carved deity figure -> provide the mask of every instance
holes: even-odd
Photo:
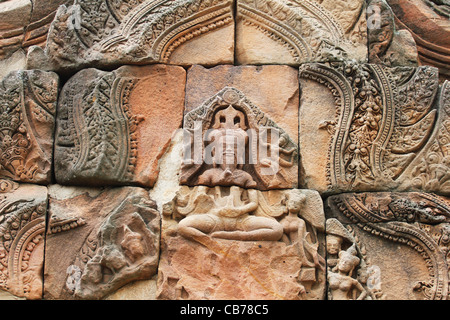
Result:
[[[237,186],[248,189],[253,188],[261,190],[286,189],[296,187],[298,178],[298,146],[288,135],[284,130],[279,127],[270,119],[240,91],[234,88],[226,87],[225,88],[198,107],[185,115],[184,123],[185,137],[184,161],[180,179],[181,184],[192,186],[201,185],[211,187],[221,186],[226,187]]]
[[[245,159],[241,156],[245,157],[245,153],[239,154],[248,144],[248,134],[244,131],[248,129],[245,123],[245,115],[241,111],[237,110],[230,105],[227,109],[220,110],[216,113],[212,127],[213,129],[209,135],[210,142],[215,143],[215,147],[212,152],[214,167],[204,172],[199,178],[199,184],[210,186],[214,186],[218,185],[227,186],[236,185],[244,187],[253,188],[257,185],[250,174],[242,170]]]
[[[367,292],[360,282],[352,277],[354,271],[361,261],[357,256],[356,248],[353,246],[345,251],[343,250],[339,252],[339,259],[336,267],[328,270],[328,274],[327,276],[332,300],[362,300],[367,296]]]
[[[178,231],[182,236],[196,240],[202,239],[206,236],[217,238],[232,240],[249,241],[276,241],[280,240],[283,234],[283,227],[274,219],[266,217],[259,217],[251,214],[258,208],[258,194],[256,190],[246,190],[248,199],[244,201],[243,196],[244,190],[236,186],[229,188],[229,195],[225,196],[221,194],[221,187],[215,187],[216,196],[213,198],[206,194],[206,187],[199,187],[203,193],[195,199],[197,207],[206,201],[215,203],[207,213],[191,215],[181,220],[178,226]]]
[[[307,225],[304,219],[300,217],[302,213],[301,211],[306,201],[306,195],[299,190],[292,190],[289,194],[287,201],[287,215],[279,222],[283,225],[284,234],[282,239],[286,244],[295,246],[302,263],[302,267],[317,268],[324,269],[325,261],[318,253],[319,244],[317,240],[317,230],[313,226],[311,234],[307,229]]]

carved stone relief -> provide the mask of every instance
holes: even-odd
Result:
[[[208,64],[233,63],[234,53],[234,30],[232,0],[157,0],[121,1],[103,0],[94,2],[85,0],[75,0],[72,6],[60,6],[50,30],[46,53],[56,70],[75,69],[93,65],[97,67],[121,64],[149,63],[153,62],[183,64]]]
[[[398,30],[395,23],[395,16],[390,7],[385,0],[372,0],[368,2],[368,14],[369,18],[368,23],[369,59],[369,63],[382,64],[393,67],[396,66],[418,66],[419,60],[417,47],[413,37],[409,31],[404,29]]]
[[[449,80],[450,74],[450,40],[449,36],[450,28],[450,4],[445,0],[387,0],[395,15],[395,19],[398,29],[408,30],[412,35],[417,45],[421,65],[430,65],[439,68],[441,79],[445,80]]]
[[[235,185],[263,190],[272,189],[295,188],[298,184],[298,107],[299,99],[298,70],[287,66],[221,66],[209,69],[199,66],[194,66],[188,70],[184,126],[186,147],[181,175],[181,183],[193,186],[200,184],[212,187],[216,185],[228,186]],[[207,158],[212,154],[212,159]]]
[[[8,1],[1,1],[0,8],[0,60],[7,59],[16,53],[22,57],[21,65],[25,64],[25,54],[31,46],[45,46],[47,38],[47,32],[54,17],[57,9],[60,4],[67,4],[70,0],[10,0]]]
[[[184,164],[182,168],[181,183],[190,185],[223,186],[239,186],[245,188],[257,188],[263,190],[296,187],[298,171],[297,167],[298,147],[296,143],[292,141],[285,131],[279,127],[270,119],[241,92],[234,88],[226,87],[198,108],[186,114],[184,124],[187,137]],[[195,158],[197,153],[205,157],[199,161]],[[264,149],[267,153],[260,158],[260,149]],[[211,150],[211,160],[208,164],[208,153],[207,149]],[[277,136],[273,141],[266,136]],[[196,134],[197,122],[201,125]],[[200,141],[196,140],[196,136],[200,136]],[[200,144],[196,151],[196,142]]]
[[[367,298],[376,299],[399,300],[447,300],[449,296],[448,260],[449,240],[450,203],[448,198],[431,194],[415,192],[409,193],[383,193],[346,194],[331,196],[327,201],[326,211],[327,219],[327,244],[328,252],[327,261],[330,268],[330,259],[335,259],[338,251],[337,265],[350,254],[354,256],[347,260],[354,260],[353,280],[343,277],[335,277],[335,270],[328,274],[329,288],[333,298],[339,298],[349,288],[351,283],[359,287],[358,293],[365,292]]]
[[[241,64],[279,64],[298,65],[306,62],[339,61],[346,59],[355,59],[361,62],[367,62],[367,39],[366,8],[365,1],[360,0],[350,1],[309,0],[305,1],[293,0],[271,0],[267,1],[247,0],[238,0],[237,5],[236,46],[236,61]]]
[[[16,296],[31,299],[41,299],[43,282],[42,275],[42,270],[44,263],[44,242],[46,222],[47,202],[47,188],[41,186],[22,184],[6,180],[0,180],[0,285],[0,289],[7,291]]]
[[[48,231],[46,245],[46,260],[44,278],[44,299],[103,299],[125,285],[134,281],[151,279],[156,273],[159,258],[160,216],[155,204],[149,197],[148,192],[142,188],[128,187],[113,189],[87,189],[50,186],[50,204],[49,209],[51,226]]]
[[[293,189],[262,192],[254,189],[243,189],[237,186],[209,188],[202,186],[192,188],[182,187],[173,201],[163,207],[162,238],[162,253],[158,277],[158,299],[284,299],[297,300],[308,299],[319,300],[324,298],[325,267],[324,253],[324,219],[322,202],[318,193],[314,191]]]
[[[446,118],[445,98],[438,99],[439,85],[437,69],[430,67],[408,68],[389,68],[379,65],[347,63],[338,64],[307,64],[301,67],[300,72],[302,95],[300,110],[300,144],[302,164],[305,171],[306,187],[325,192],[395,190],[404,191],[416,188],[420,184],[412,180],[418,173],[415,162],[428,158],[430,145],[437,141],[430,138],[446,128],[446,123],[438,120]],[[441,175],[441,181],[434,185],[433,191],[447,195],[446,178]],[[434,165],[428,179],[440,173],[440,168]],[[322,92],[325,87],[330,92],[317,99],[318,91]],[[443,168],[447,167],[445,155],[441,155]],[[444,97],[447,90],[445,85],[442,90]]]
[[[53,136],[59,81],[58,75],[33,69],[32,71],[19,71],[11,73],[0,83],[0,109],[1,115],[0,152],[0,177],[22,182],[37,183],[50,183],[52,171]]]
[[[153,65],[144,67],[122,67],[113,72],[106,72],[94,69],[87,69],[80,72],[68,81],[62,90],[57,121],[55,155],[55,173],[57,182],[61,184],[80,185],[126,185],[153,186],[158,175],[158,161],[164,153],[174,132],[181,128],[184,102],[185,72],[183,68],[174,66]]]

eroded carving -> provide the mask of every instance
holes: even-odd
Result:
[[[53,185],[50,191],[50,226],[47,238],[46,259],[44,285],[46,299],[86,299],[93,300],[103,299],[125,285],[140,280],[149,280],[156,272],[159,258],[160,216],[155,204],[144,189],[133,187],[118,188],[105,190],[95,189],[70,188]],[[61,247],[67,245],[66,249],[61,253]]]
[[[239,0],[238,4],[237,17],[237,60],[241,63],[283,63],[297,65],[305,62],[320,61],[340,61],[348,58],[363,61],[367,59],[367,48],[365,42],[367,38],[365,7],[364,1],[339,2],[325,1],[272,0],[263,2],[252,0]],[[258,42],[269,40],[264,46],[265,52],[264,56],[257,50],[264,50]]]
[[[450,6],[447,1],[433,0],[395,0],[387,0],[393,11],[395,16],[395,21],[398,29],[406,30],[411,33],[417,45],[420,65],[430,65],[439,68],[440,75],[442,80],[448,80],[450,73],[449,67],[450,45],[448,34],[450,26],[449,20],[450,14]]]
[[[186,114],[184,123],[185,135],[185,146],[184,161],[182,169],[181,183],[189,185],[222,186],[238,186],[246,188],[275,189],[295,187],[298,179],[297,172],[298,146],[291,140],[289,136],[262,112],[258,107],[254,105],[237,89],[226,87],[216,95],[197,108]]]
[[[331,218],[326,221],[327,261],[328,273],[327,271],[328,290],[329,294],[327,299],[334,300],[379,300],[386,299],[381,287],[381,272],[378,266],[372,264],[365,254],[366,250],[364,244],[360,242],[350,226],[345,227],[338,219]]]
[[[414,187],[419,190],[423,190],[429,192],[441,192],[446,195],[450,194],[450,175],[449,173],[450,159],[450,84],[447,80],[441,88],[440,101],[439,105],[440,109],[437,130],[431,138],[431,143],[427,147],[425,157],[416,163],[412,173],[413,183]]]
[[[42,183],[49,183],[51,179],[51,171],[53,148],[53,133],[58,92],[59,79],[56,74],[35,70],[33,71],[19,71],[11,73],[2,82],[0,88],[0,124],[1,128],[0,139],[0,176],[21,182]]]
[[[321,211],[322,202],[317,192],[304,190],[274,191],[265,192],[237,187],[219,187],[211,188],[201,186],[193,188],[182,187],[173,202],[164,206],[165,218],[163,222],[163,249],[159,272],[158,298],[163,299],[231,298],[280,299],[322,299],[324,291],[323,283],[325,274],[324,245],[323,241],[324,217]],[[206,270],[200,272],[194,265],[198,258],[204,262]],[[248,283],[237,284],[236,280],[246,276]],[[253,276],[245,275],[247,269]],[[236,266],[228,269],[229,264]]]
[[[192,0],[180,1],[170,0],[148,1],[118,1],[104,0],[94,3],[83,0],[76,0],[72,6],[61,6],[51,27],[46,52],[56,68],[79,68],[94,63],[105,65],[115,65],[119,62],[126,63],[142,63],[156,62],[167,63],[176,49],[187,42],[214,31],[232,25],[233,20],[231,7],[232,1],[210,0]],[[191,58],[191,64],[195,63],[195,56]],[[215,50],[210,47],[204,50]]]
[[[401,287],[410,288],[405,292],[401,299],[408,297],[412,299],[431,299],[444,300],[448,299],[448,236],[450,213],[449,203],[447,198],[424,193],[363,193],[361,194],[346,194],[330,197],[328,204],[331,210],[330,214],[348,222],[347,228],[356,234],[352,237],[365,243],[364,253],[374,259],[381,255],[385,258],[377,262],[379,268],[378,272],[389,273],[390,278],[397,279],[399,287],[391,288],[380,285],[387,299],[392,299],[398,296]],[[414,249],[418,260],[412,264],[411,259],[417,259],[403,247],[399,256],[390,256],[384,255],[379,251],[384,249],[372,247],[374,242],[371,237],[380,238],[385,250],[396,250],[388,243],[402,244]],[[402,255],[410,257],[408,263],[416,269],[406,277],[402,278],[392,266],[401,263]],[[426,280],[418,277],[428,277]]]
[[[124,200],[115,211],[110,214],[97,232],[90,235],[78,257],[81,261],[75,261],[76,266],[80,264],[84,267],[80,277],[80,281],[74,292],[75,296],[82,299],[100,299],[108,293],[112,293],[125,284],[136,280],[147,279],[156,273],[158,258],[158,234],[159,226],[154,222],[159,215],[153,204],[138,196]],[[86,262],[86,256],[91,258]],[[93,244],[96,250],[92,250]]]
[[[45,187],[34,186],[30,185],[22,185],[6,180],[1,180],[1,212],[0,233],[1,237],[0,246],[0,286],[2,290],[8,291],[16,296],[31,299],[42,299],[42,278],[41,274],[43,265],[44,248],[43,245],[45,229],[45,217],[47,209],[47,191]]]

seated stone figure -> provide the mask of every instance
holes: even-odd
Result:
[[[244,153],[240,156],[240,152],[244,151],[248,143],[249,136],[245,131],[247,128],[245,122],[245,116],[242,112],[235,109],[230,105],[228,108],[217,112],[214,120],[213,129],[209,134],[209,138],[215,147],[211,150],[213,159],[214,167],[204,172],[199,178],[199,184],[213,187],[218,185],[225,186],[237,185],[246,188],[253,188],[257,186],[251,175],[242,169],[244,159],[239,159],[246,154]]]
[[[242,195],[243,189],[235,186],[230,188],[230,194],[227,196],[220,196],[215,199],[215,204],[209,213],[191,215],[181,220],[178,226],[178,230],[179,234],[187,238],[197,240],[207,236],[224,239],[246,241],[276,241],[280,240],[283,234],[283,229],[282,225],[272,218],[250,215],[258,208],[258,194],[256,190],[246,190],[248,194],[248,201],[242,201]]]

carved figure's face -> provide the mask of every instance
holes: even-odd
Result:
[[[245,121],[245,117],[244,113],[240,111],[235,109],[231,104],[227,109],[221,110],[216,113],[214,120],[213,129],[239,129],[246,130],[247,128]]]
[[[245,130],[247,127],[244,113],[236,109],[231,105],[226,109],[224,109],[217,112],[214,118],[212,135],[220,148],[218,154],[222,154],[222,159],[216,162],[224,168],[227,166],[234,166],[242,162],[242,158],[245,154],[245,150],[249,136]]]
[[[337,255],[341,250],[341,246],[342,240],[339,238],[335,236],[327,236],[326,243],[327,241],[326,247],[327,245],[327,252],[332,255]]]

